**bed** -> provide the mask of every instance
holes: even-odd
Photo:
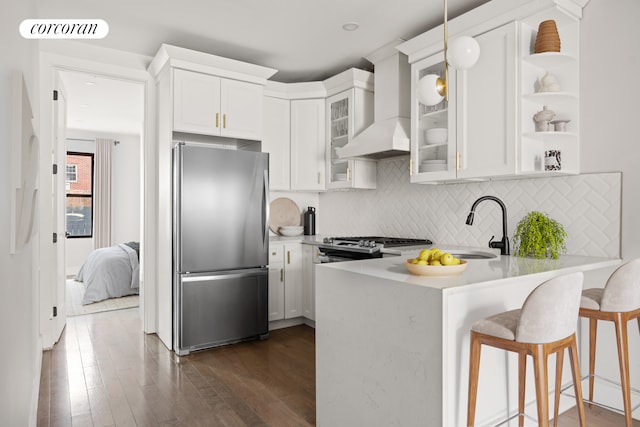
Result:
[[[82,301],[83,305],[89,304],[111,298],[116,298],[130,295],[139,294],[139,242],[128,242],[109,247],[96,249],[90,254],[76,276],[76,280],[84,283],[85,292]]]

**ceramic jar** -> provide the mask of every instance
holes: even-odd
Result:
[[[534,115],[533,119],[535,123],[535,128],[537,132],[545,131],[549,131],[549,123],[556,115],[554,111],[547,108],[547,106],[543,106],[543,110],[539,111]]]

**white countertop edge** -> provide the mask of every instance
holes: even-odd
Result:
[[[468,268],[461,275],[446,277],[430,277],[411,275],[404,265],[404,260],[418,255],[419,251],[404,253],[400,256],[387,257],[379,259],[364,260],[323,264],[317,265],[316,268],[328,268],[387,280],[391,283],[406,284],[438,289],[449,293],[462,292],[470,286],[491,286],[525,277],[529,280],[534,278],[541,283],[560,274],[567,274],[580,271],[587,271],[616,266],[621,263],[621,259],[617,258],[589,257],[585,256],[565,255],[560,256],[557,260],[525,258],[513,256],[498,256],[492,259],[478,259],[468,260]],[[477,248],[464,248],[470,250],[486,250]],[[443,250],[453,248],[443,246]]]

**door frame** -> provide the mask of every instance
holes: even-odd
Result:
[[[59,71],[69,71],[89,73],[123,80],[144,85],[144,121],[141,136],[141,181],[142,187],[140,228],[141,256],[140,265],[141,299],[141,330],[146,333],[155,333],[157,325],[156,316],[157,297],[156,280],[156,218],[155,199],[156,180],[155,115],[155,83],[144,65],[152,59],[125,52],[99,48],[88,44],[84,47],[74,43],[73,49],[64,49],[65,42],[55,46],[62,46],[64,53],[40,49],[39,55],[40,113],[39,127],[41,146],[41,159],[39,183],[41,189],[51,188],[52,182],[51,165],[44,159],[49,159],[54,139],[53,108],[52,94],[56,85]],[[57,340],[52,309],[55,299],[56,282],[52,279],[58,259],[51,238],[53,227],[51,221],[53,214],[51,204],[46,202],[45,197],[51,197],[50,192],[41,191],[39,202],[39,227],[40,253],[38,257],[38,274],[40,326],[43,349],[51,349]],[[72,50],[74,57],[67,54]]]

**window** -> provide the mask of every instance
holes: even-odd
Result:
[[[93,213],[93,189],[94,157],[93,153],[67,152],[66,161],[66,230],[68,238],[81,238],[92,237]]]
[[[66,167],[66,182],[69,183],[73,182],[77,182],[77,164],[67,164]]]

